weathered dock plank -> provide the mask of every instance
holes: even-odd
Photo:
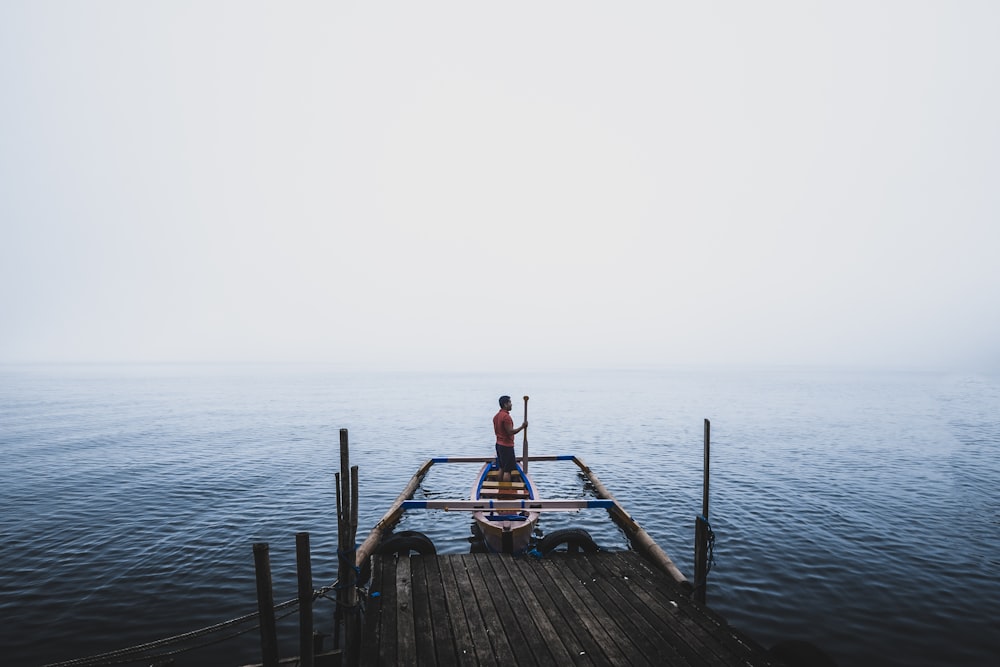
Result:
[[[390,580],[388,574],[391,574],[392,586],[385,586],[380,597],[382,610],[386,610],[386,623],[380,625],[380,640],[376,646],[380,664],[395,664],[397,643],[396,620],[397,589],[395,585],[396,579],[396,561],[382,560],[378,565],[379,572],[386,581]],[[373,578],[375,574],[373,565]],[[387,574],[386,569],[391,571]]]
[[[443,574],[446,569],[450,569],[457,596],[458,604],[456,608],[465,619],[465,626],[468,630],[470,639],[473,649],[472,656],[476,659],[474,664],[483,665],[498,665],[498,657],[493,653],[493,649],[486,631],[488,627],[480,611],[471,582],[468,575],[466,559],[450,558],[446,557],[440,560]],[[460,660],[460,664],[466,664],[464,657]],[[449,581],[445,580],[443,585],[448,586]],[[450,596],[453,601],[456,596]]]
[[[588,633],[580,627],[570,609],[561,602],[562,597],[556,594],[553,586],[545,586],[538,569],[521,567],[521,563],[511,558],[502,559],[511,573],[512,580],[524,582],[520,590],[521,594],[533,596],[537,605],[562,639],[561,644],[565,653],[556,652],[554,658],[557,663],[562,663],[566,656],[572,658],[573,664],[586,665],[595,665],[594,658],[598,651]],[[529,622],[536,622],[536,617],[529,617]],[[558,646],[552,646],[553,651],[558,651]]]
[[[538,564],[551,583],[554,596],[560,596],[565,604],[565,608],[570,616],[568,620],[584,630],[586,635],[593,643],[591,650],[596,662],[612,664],[647,665],[648,661],[634,651],[631,642],[627,636],[616,631],[612,614],[595,613],[597,609],[601,609],[589,592],[583,590],[578,579],[565,576],[570,572],[561,561],[543,560]]]
[[[686,636],[696,643],[696,650],[707,651],[708,656],[716,656],[716,661],[710,664],[727,665],[727,656],[746,650],[748,644],[755,648],[755,643],[748,638],[733,632],[724,619],[706,606],[695,603],[685,596],[675,596],[667,607],[656,605],[652,610],[660,612],[661,618],[676,619],[684,630]],[[663,596],[670,596],[675,589],[670,582],[665,582],[659,572],[644,560],[640,559],[635,563],[635,570],[646,588]]]
[[[439,597],[431,594],[431,590],[437,590],[440,586],[439,580],[435,583],[428,583],[425,561],[418,559],[409,560],[413,601],[413,616],[414,626],[415,656],[417,664],[433,664],[437,663],[436,652],[436,642],[434,633],[435,625],[432,621],[435,617],[435,612],[432,608],[432,602]],[[445,607],[441,604],[440,609],[446,611]],[[438,624],[446,628],[448,624]]]
[[[597,576],[589,562],[582,559],[570,558],[562,561],[579,580],[589,587],[598,605],[607,610],[614,620],[616,631],[628,636],[644,658],[642,662],[650,662],[655,665],[668,664],[684,664],[682,657],[660,632],[657,624],[649,621],[641,611],[641,606],[637,606],[636,599],[625,596],[620,589],[609,584],[604,577]]]
[[[539,665],[554,664],[557,657],[569,653],[561,638],[565,631],[559,624],[554,625],[546,613],[545,609],[533,590],[525,586],[520,585],[524,580],[521,574],[515,569],[508,568],[508,564],[513,564],[513,558],[492,558],[493,554],[482,554],[483,562],[489,566],[497,580],[504,583],[502,589],[517,618],[520,632],[533,653],[534,662]]]
[[[414,615],[413,611],[414,605],[424,606],[423,601],[414,599],[410,563],[410,558],[397,559],[396,578],[397,589],[396,602],[396,609],[397,621],[396,626],[397,646],[400,648],[409,646],[416,647],[416,637]],[[416,650],[408,652],[397,650],[396,655],[396,665],[416,665]]]
[[[629,551],[586,554],[559,554],[542,560],[495,554],[461,554],[430,556],[374,557],[370,593],[364,625],[361,665],[579,665],[771,666],[781,664],[753,641],[729,627],[720,616],[689,598],[671,579],[649,565],[638,553]]]
[[[603,580],[614,583],[625,601],[633,601],[630,612],[619,618],[630,626],[626,632],[637,633],[642,625],[650,625],[656,629],[665,647],[673,648],[682,664],[714,666],[732,664],[718,657],[715,643],[704,633],[700,632],[695,621],[681,613],[681,605],[686,607],[692,604],[688,598],[658,572],[649,567],[641,558],[629,557],[623,553],[614,553],[601,560],[598,568],[587,562],[591,580]],[[661,663],[667,656],[660,656]]]
[[[514,664],[523,665],[532,665],[536,664],[532,647],[524,640],[526,636],[524,627],[519,627],[518,620],[506,596],[505,586],[500,585],[506,580],[496,576],[490,564],[490,554],[480,554],[470,559],[470,569],[474,566],[479,569],[473,576],[485,583],[477,587],[477,596],[483,594],[489,598],[485,603],[492,606],[495,611],[491,618],[484,613],[488,626],[502,630],[491,632],[490,637],[507,645],[514,656]],[[521,641],[510,641],[509,637],[517,638]],[[515,627],[517,631],[511,632]]]

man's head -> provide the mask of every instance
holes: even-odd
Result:
[[[499,398],[499,403],[500,407],[509,410],[512,406],[512,404],[510,396],[504,395]]]

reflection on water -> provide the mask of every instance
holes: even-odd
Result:
[[[436,455],[489,455],[496,395],[530,393],[532,453],[579,455],[688,576],[692,576],[694,517],[701,510],[702,419],[713,419],[710,519],[717,538],[707,601],[734,625],[766,645],[797,638],[818,644],[844,665],[988,665],[1000,651],[993,624],[1000,613],[1000,501],[995,491],[1000,481],[1000,386],[996,378],[907,373],[768,370],[681,370],[493,376],[466,374],[346,374],[319,367],[78,367],[9,367],[0,369],[0,443],[6,459],[2,474],[0,638],[8,665],[34,665],[101,652],[211,625],[256,610],[251,543],[270,542],[276,600],[296,597],[294,533],[311,532],[316,586],[336,579],[335,492],[339,428],[350,429],[352,462],[360,467],[359,539],[379,519],[424,460]],[[398,529],[420,530],[431,537],[440,553],[469,551],[471,518],[462,513],[405,515]],[[584,527],[604,549],[626,549],[627,541],[603,510],[543,515],[541,530]],[[589,493],[572,462],[538,462],[530,470],[543,497],[581,497]],[[431,497],[467,496],[479,464],[434,466],[418,493]],[[177,660],[177,664],[243,664],[258,659],[259,640],[252,634]],[[283,655],[297,650],[295,616],[281,624]],[[320,605],[316,623],[331,623],[332,608]]]

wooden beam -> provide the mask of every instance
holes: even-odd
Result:
[[[403,510],[420,509],[437,509],[447,511],[488,511],[492,510],[509,511],[572,511],[590,508],[610,509],[613,505],[614,500],[592,499],[581,499],[507,500],[501,499],[491,500],[438,499],[434,500],[404,500],[401,505]]]

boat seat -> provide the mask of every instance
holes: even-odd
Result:
[[[525,484],[522,482],[510,481],[512,482],[502,482],[489,480],[483,482],[483,488],[504,488],[521,489],[525,488]]]
[[[530,499],[530,497],[526,490],[506,490],[484,489],[480,491],[480,498],[499,499]]]
[[[484,481],[484,483],[496,483],[500,481],[500,476],[496,475],[488,475]],[[510,481],[504,483],[512,483],[523,484],[524,480],[518,476],[512,474]]]

